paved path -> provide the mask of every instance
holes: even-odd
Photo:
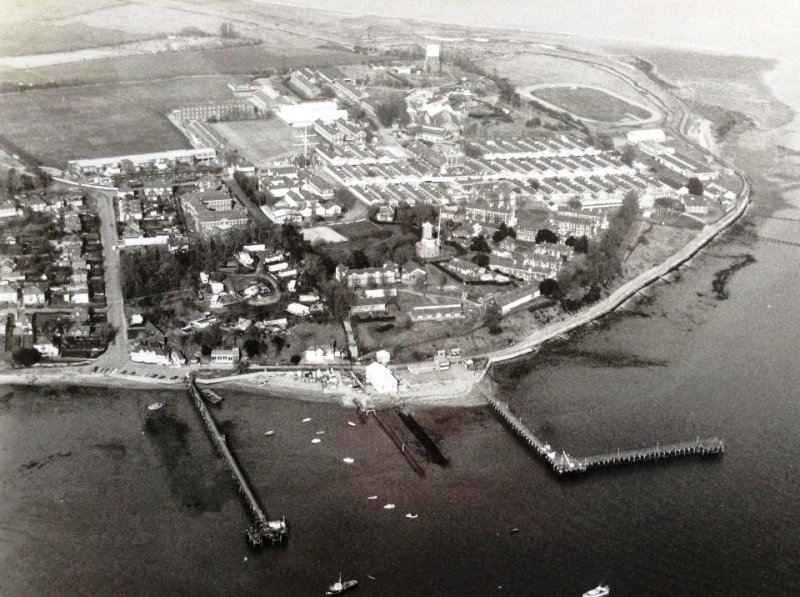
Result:
[[[120,256],[117,247],[117,238],[116,221],[114,209],[114,195],[107,193],[90,190],[89,194],[96,203],[100,222],[100,231],[103,247],[108,321],[116,331],[114,340],[103,355],[97,359],[96,365],[103,367],[123,367],[129,362],[128,349],[127,320],[125,315],[120,266]]]

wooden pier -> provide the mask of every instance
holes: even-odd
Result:
[[[202,420],[214,447],[223,458],[253,518],[253,525],[246,530],[246,536],[253,547],[261,547],[266,540],[272,543],[281,543],[288,533],[285,519],[272,521],[268,520],[235,457],[227,444],[225,436],[221,434],[215,421],[204,401],[201,394],[193,379],[189,388],[189,394]]]
[[[724,442],[718,438],[702,439],[671,444],[658,444],[653,447],[615,452],[586,457],[573,457],[563,451],[558,451],[535,435],[510,409],[506,403],[487,395],[487,400],[494,410],[509,427],[519,437],[535,452],[546,461],[555,472],[560,475],[586,472],[593,469],[620,465],[698,455],[703,456],[712,456],[721,455],[724,450]]]
[[[759,235],[755,235],[759,240],[766,243],[782,245],[800,247],[800,242],[781,239],[765,236]]]

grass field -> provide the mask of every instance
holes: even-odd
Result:
[[[210,125],[244,156],[259,167],[268,162],[294,155],[303,150],[298,144],[302,143],[299,131],[288,126],[276,118],[266,120],[254,120],[221,122]],[[313,151],[313,144],[309,141],[309,151]]]
[[[52,23],[28,22],[24,23],[5,23],[0,26],[0,56],[16,56],[37,53],[46,53],[78,50],[96,47],[121,44],[152,38],[153,33],[131,33],[115,30],[97,28],[78,23],[68,25]]]
[[[631,119],[645,119],[651,116],[650,112],[640,107],[597,89],[578,86],[559,86],[535,89],[534,95],[579,117],[606,122],[618,122]]]
[[[182,105],[208,100],[225,99],[231,97],[227,84],[231,77],[215,76],[120,85],[99,85],[30,91],[25,93],[0,95],[0,119],[3,135],[16,145],[37,157],[47,164],[62,165],[69,159],[140,153],[189,147],[187,139],[163,116],[169,109]]]
[[[518,87],[540,84],[556,84],[568,82],[580,82],[585,85],[601,87],[613,91],[638,102],[644,101],[640,94],[634,89],[616,77],[601,69],[586,63],[546,55],[526,54],[488,60],[481,63],[490,73],[495,68],[500,75],[508,77]]]
[[[56,82],[105,83],[150,80],[160,80],[178,77],[219,74],[240,75],[250,75],[271,71],[279,71],[300,66],[330,66],[359,60],[358,56],[345,52],[338,52],[320,49],[311,49],[287,55],[275,50],[273,45],[255,45],[196,51],[180,52],[169,54],[138,55],[109,59],[101,59],[23,70],[4,68],[0,71],[0,81],[28,83]]]

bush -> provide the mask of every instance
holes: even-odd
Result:
[[[18,365],[29,367],[39,362],[43,355],[37,350],[33,348],[20,348],[12,353],[13,360]]]
[[[302,358],[300,354],[294,354],[290,359],[291,363],[295,365],[299,364]]]

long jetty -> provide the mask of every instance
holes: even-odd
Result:
[[[487,400],[498,415],[522,441],[547,462],[558,475],[581,473],[594,469],[625,464],[668,459],[693,455],[708,456],[721,455],[724,450],[724,442],[718,438],[702,439],[670,444],[658,444],[653,447],[615,452],[585,457],[573,457],[563,451],[558,451],[541,439],[514,414],[506,403],[487,395]]]
[[[222,457],[247,505],[253,518],[253,525],[246,530],[247,537],[253,547],[259,547],[267,540],[274,544],[282,542],[287,534],[287,529],[285,520],[270,521],[268,520],[235,457],[227,443],[225,435],[221,433],[198,388],[192,378],[189,389],[189,394],[196,409],[199,413],[213,445]]]

